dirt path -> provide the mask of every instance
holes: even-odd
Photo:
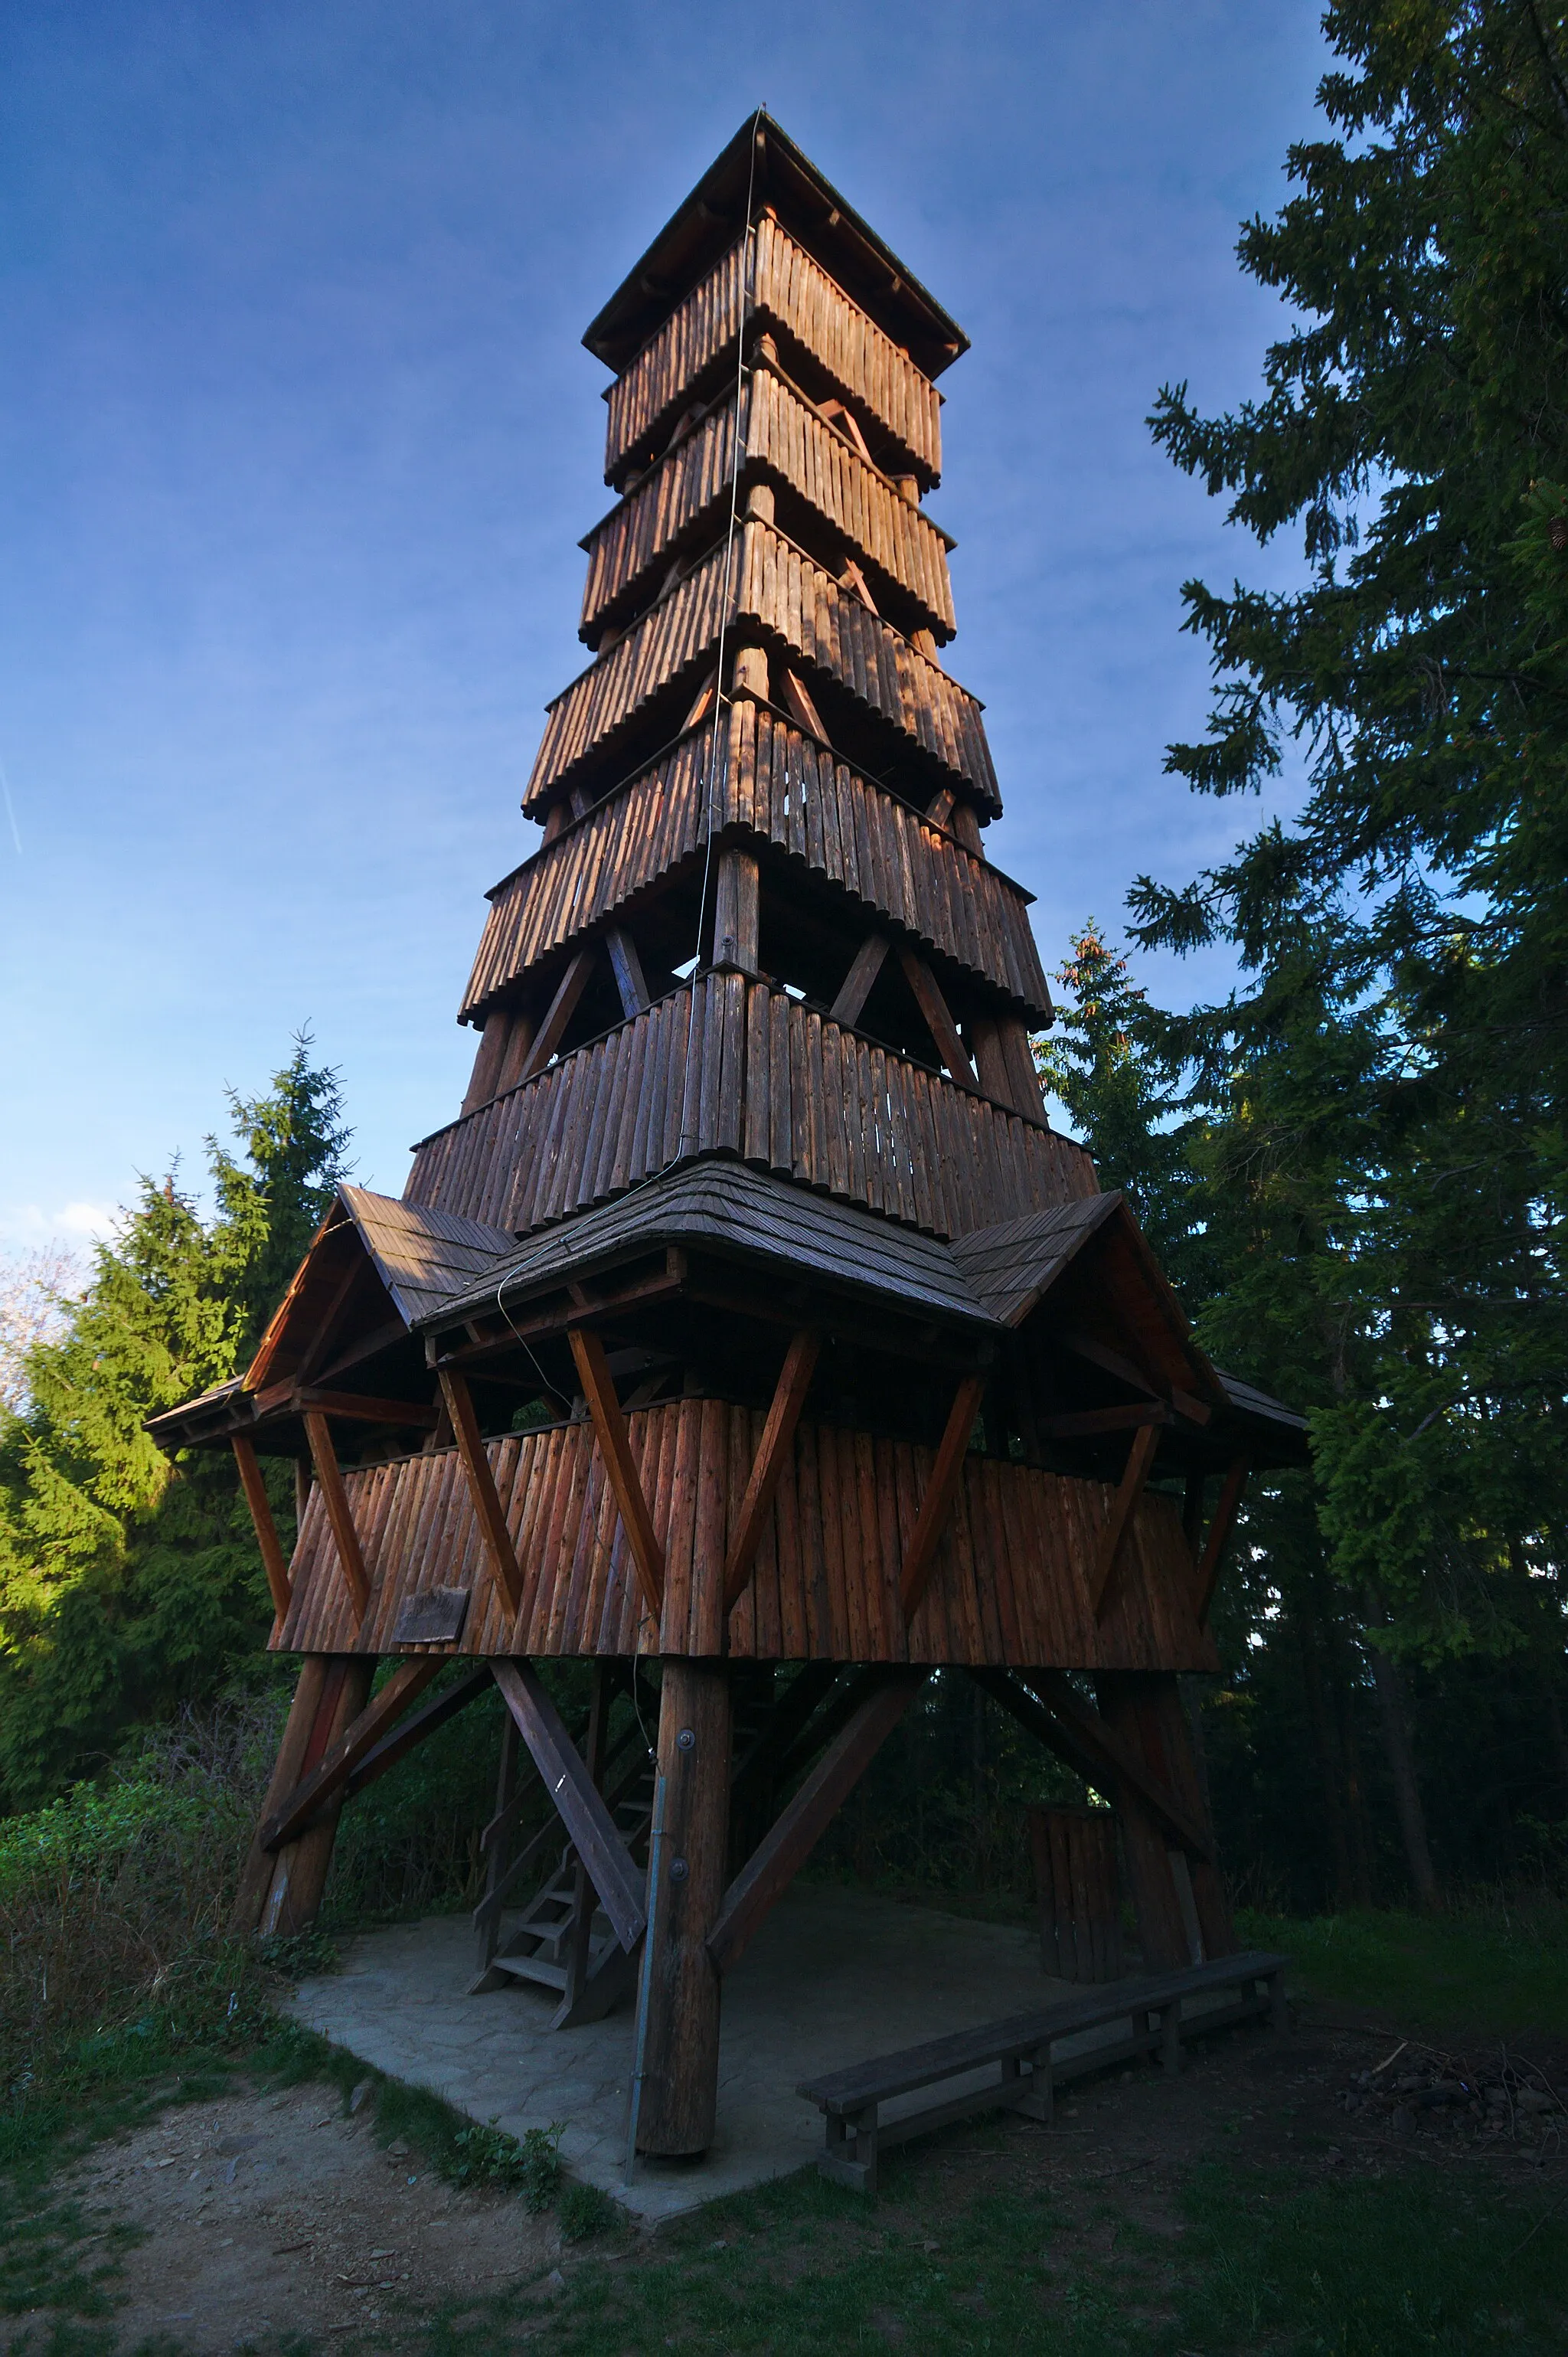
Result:
[[[147,2238],[127,2255],[113,2290],[124,2298],[113,2319],[123,2348],[149,2338],[206,2355],[298,2334],[327,2338],[374,2320],[388,2328],[405,2298],[420,2303],[456,2291],[491,2289],[551,2269],[558,2234],[553,2218],[532,2216],[517,2195],[454,2189],[425,2169],[406,2146],[377,2144],[370,2104],[349,2118],[337,2088],[315,2082],[281,2093],[245,2090],[209,2103],[173,2105],[153,2124],[100,2147],[61,2180],[103,2228],[124,2220],[142,2229]]]

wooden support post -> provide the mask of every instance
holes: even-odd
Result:
[[[1149,1769],[1139,1747],[1126,1740],[1070,1684],[1064,1672],[1033,1671],[1026,1674],[1026,1682],[1000,1669],[972,1669],[968,1674],[1026,1727],[1098,1790],[1116,1797],[1128,1785],[1142,1801],[1169,1837],[1197,1856],[1210,1857],[1213,1845],[1203,1824]]]
[[[1042,1960],[1046,1974],[1072,1982],[1094,1983],[1116,1980],[1123,1975],[1115,1813],[1111,1809],[1059,1805],[1034,1805],[1027,1810],[1037,1897],[1041,1910]]]
[[[370,1599],[371,1587],[325,1411],[307,1407],[304,1420],[315,1468],[344,1577],[358,1617],[362,1617]]]
[[[840,1806],[926,1682],[929,1670],[889,1670],[808,1776],[726,1892],[707,1944],[719,1972],[733,1970],[757,1931],[809,1856]]]
[[[647,1011],[650,1002],[640,958],[632,936],[625,927],[618,926],[607,930],[605,940],[624,1016],[629,1019]]]
[[[979,1084],[974,1069],[944,996],[929,963],[908,945],[900,945],[898,952],[901,965],[941,1059],[952,1078],[961,1085],[978,1090]]]
[[[472,1916],[478,1941],[477,1975],[467,1993],[480,1994],[503,1986],[508,1976],[489,1969],[499,1941],[501,1918],[499,1898],[503,1894],[517,1849],[518,1772],[521,1747],[516,1722],[509,1712],[503,1723],[494,1813],[481,1836],[481,1848],[487,1857],[485,1895]]]
[[[645,1603],[656,1623],[662,1611],[665,1569],[663,1550],[657,1537],[631,1452],[628,1433],[600,1340],[591,1329],[574,1328],[568,1337],[619,1513],[630,1544]]]
[[[549,1006],[522,1061],[518,1079],[530,1079],[547,1065],[555,1053],[592,973],[596,951],[591,943],[578,950],[568,962]]]
[[[643,2083],[638,2118],[638,2148],[649,2154],[671,2157],[699,2154],[712,2143],[715,2123],[721,1977],[706,1944],[724,1889],[730,1773],[731,1703],[727,1665],[717,1661],[668,1658],[663,1662],[657,1767],[665,1787],[658,1889],[649,1889],[650,1941],[646,2017],[642,2023]]]
[[[1137,1502],[1146,1483],[1160,1441],[1160,1426],[1151,1422],[1134,1430],[1124,1471],[1112,1499],[1108,1521],[1103,1528],[1090,1598],[1096,1622],[1101,1621],[1117,1596],[1118,1574]]]
[[[1172,1674],[1151,1674],[1139,1679],[1135,1697],[1144,1758],[1185,1809],[1208,1836],[1208,1856],[1189,1853],[1183,1858],[1205,1960],[1237,1953],[1239,1945],[1227,1894],[1214,1857],[1212,1826],[1197,1762],[1192,1729],[1177,1677]]]
[[[257,1830],[241,1873],[229,1924],[235,1936],[245,1938],[256,1932],[275,1867],[274,1856],[263,1846],[259,1830],[300,1779],[310,1738],[320,1706],[330,1658],[320,1653],[304,1657],[295,1693],[280,1743]]]
[[[596,1895],[586,1867],[579,1855],[574,1872],[574,1911],[565,1960],[566,1984],[558,2016],[562,2019],[570,2013],[582,1993],[587,1975]],[[604,1787],[608,1719],[613,1693],[611,1665],[598,1660],[593,1664],[590,1710],[585,1746],[585,1767],[595,1788],[602,1792]]]
[[[1172,1863],[1170,1832],[1131,1778],[1123,1776],[1115,1795],[1122,1824],[1123,1854],[1137,1922],[1144,1973],[1164,1971],[1203,1961],[1193,1953],[1192,1928]],[[1144,1755],[1134,1674],[1122,1673],[1101,1674],[1096,1681],[1100,1715],[1125,1753],[1137,1755],[1148,1772],[1153,1772]]]
[[[478,1049],[468,1086],[459,1111],[465,1116],[490,1101],[496,1094],[511,1027],[510,1011],[503,1006],[496,1006],[488,1014]]]
[[[495,1093],[499,1096],[518,1084],[523,1075],[535,1036],[535,1026],[530,1015],[521,1007],[511,1011],[504,1053],[498,1077]]]
[[[1200,1625],[1206,1624],[1212,1602],[1224,1548],[1231,1533],[1243,1496],[1250,1468],[1248,1458],[1239,1456],[1228,1468],[1219,1499],[1203,1546],[1195,1578],[1194,1607]]]
[[[749,1580],[778,1485],[793,1444],[794,1437],[820,1351],[821,1336],[813,1329],[802,1329],[794,1335],[787,1351],[750,1475],[725,1566],[724,1605],[727,1614]]]
[[[509,1611],[515,1617],[522,1602],[523,1580],[465,1376],[456,1370],[442,1369],[438,1377],[471,1498],[483,1534],[492,1576],[504,1597]]]
[[[737,967],[753,975],[759,971],[759,864],[755,854],[732,846],[721,850],[718,859],[712,963],[717,966]]]
[[[911,1620],[929,1586],[939,1545],[949,1519],[985,1386],[985,1376],[978,1374],[963,1378],[957,1388],[902,1568],[899,1596],[907,1625]]]
[[[263,1823],[260,1837],[263,1846],[274,1852],[305,1830],[328,1797],[348,1783],[351,1772],[432,1682],[443,1664],[439,1656],[427,1656],[404,1663],[382,1689],[326,1751],[317,1764],[304,1777]]]
[[[525,1660],[497,1660],[491,1663],[494,1678],[569,1835],[584,1861],[621,1946],[630,1948],[641,1936],[646,1917],[640,1881],[616,1823],[532,1664]]]
[[[232,1434],[231,1444],[260,1549],[277,1621],[280,1625],[289,1610],[292,1596],[287,1563],[276,1529],[254,1445],[247,1435]]]
[[[343,1798],[341,1788],[328,1797],[309,1827],[276,1852],[273,1876],[258,1926],[264,1935],[288,1936],[307,1929],[318,1912],[333,1850]],[[331,1663],[303,1764],[306,1774],[349,1728],[365,1707],[377,1663],[369,1657],[338,1656]]]
[[[804,730],[831,750],[832,745],[827,730],[803,682],[791,669],[781,667],[779,675],[779,693],[783,705]]]
[[[829,1010],[828,1019],[852,1029],[859,1018],[871,990],[892,946],[886,935],[874,931],[862,942],[846,976]]]

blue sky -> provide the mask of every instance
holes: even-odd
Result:
[[[490,884],[537,839],[517,809],[547,699],[578,669],[579,534],[603,511],[601,370],[577,341],[590,316],[748,109],[764,102],[971,333],[974,350],[945,380],[947,475],[931,511],[957,537],[955,673],[983,696],[1008,813],[987,847],[1039,896],[1035,925],[1050,965],[1084,913],[1114,922],[1137,869],[1183,877],[1230,841],[1241,812],[1196,802],[1160,771],[1165,742],[1200,727],[1208,687],[1201,651],[1177,632],[1184,576],[1285,578],[1292,552],[1256,553],[1150,446],[1144,420],[1161,380],[1187,377],[1207,407],[1244,397],[1280,313],[1234,264],[1238,220],[1282,201],[1286,144],[1311,132],[1323,53],[1314,0],[1141,0],[953,6],[803,0],[786,10],[403,0],[40,0],[1,23],[0,745],[13,816],[0,810],[0,1246],[81,1237],[179,1150],[193,1178],[228,1085],[257,1091],[305,1022],[342,1074],[362,1180],[397,1192],[410,1141],[456,1111],[475,1041],[452,1020]],[[1190,996],[1199,974],[1150,969],[1156,990]]]

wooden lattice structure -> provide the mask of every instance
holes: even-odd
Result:
[[[1216,1667],[1206,1616],[1247,1469],[1300,1456],[1300,1421],[1208,1363],[1121,1197],[1101,1192],[1088,1155],[1048,1127],[1029,1042],[1051,1012],[1025,893],[984,855],[1001,804],[979,706],[940,660],[954,626],[946,537],[921,503],[940,475],[939,376],[964,348],[962,333],[775,125],[747,123],[589,328],[586,344],[610,369],[607,472],[617,503],[586,537],[585,670],[553,702],[523,802],[543,842],[495,889],[460,1016],[480,1037],[460,1115],[421,1143],[401,1201],[344,1185],[243,1379],[156,1421],[165,1446],[233,1446],[277,1606],[273,1646],[302,1657],[301,1681],[238,1905],[242,1925],[295,1930],[316,1911],[344,1801],[494,1682],[510,1714],[476,1986],[544,1982],[571,2023],[637,1996],[641,2148],[687,2154],[713,2136],[722,1980],[933,1669],[962,1670],[1115,1803],[1146,1964],[1181,1966],[1233,1946],[1176,1676]],[[564,1827],[564,1860],[520,1915],[550,1845],[517,1841],[522,1760],[541,1770]],[[612,1732],[612,1705],[644,1656],[658,1661],[657,1760]],[[565,1727],[535,1665],[568,1655],[596,1665],[585,1724]],[[298,1543],[285,1562],[262,1480],[262,1454],[295,1459]]]

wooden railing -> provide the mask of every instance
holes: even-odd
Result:
[[[741,394],[743,463],[747,474],[767,473],[797,491],[843,533],[861,559],[918,602],[924,624],[945,637],[955,628],[945,536],[776,375],[760,364],[750,371]],[[584,636],[592,636],[616,604],[669,561],[671,547],[705,516],[722,514],[730,498],[735,463],[734,402],[725,403],[675,447],[649,478],[582,541],[590,559],[581,619]]]
[[[522,806],[537,816],[576,770],[591,759],[603,759],[656,696],[697,680],[716,657],[721,631],[740,624],[838,685],[922,748],[999,814],[1001,802],[978,700],[778,530],[752,518],[742,525],[733,548],[722,544],[657,606],[553,701]]]
[[[682,1159],[724,1150],[939,1236],[953,1236],[1097,1192],[1090,1157],[1070,1141],[808,1011],[768,985],[725,973],[683,986],[639,1017],[421,1142],[404,1197],[521,1233],[611,1197]]]
[[[483,1443],[525,1584],[515,1617],[485,1571],[484,1543],[456,1449],[376,1465],[344,1476],[372,1587],[362,1625],[347,1604],[318,1492],[309,1499],[291,1568],[295,1603],[273,1644],[287,1652],[383,1653],[399,1650],[392,1632],[404,1608],[433,1587],[469,1588],[472,1599],[456,1651],[470,1655],[676,1652],[775,1659],[881,1660],[1067,1668],[1212,1669],[1216,1656],[1190,1606],[1192,1570],[1176,1500],[1146,1492],[1138,1506],[1127,1577],[1115,1609],[1097,1624],[1081,1575],[1110,1509],[1108,1485],[971,1455],[928,1589],[908,1627],[900,1608],[897,1533],[911,1531],[931,1471],[929,1449],[818,1423],[799,1426],[753,1572],[725,1623],[723,1563],[744,1485],[698,1481],[698,1466],[751,1463],[760,1439],[763,1414],[717,1400],[686,1399],[627,1415],[631,1451],[665,1553],[666,1584],[659,1620],[647,1610],[591,1425],[568,1425]]]
[[[1048,1020],[1048,990],[1026,915],[1029,896],[1004,874],[778,715],[744,698],[726,709],[720,739],[711,720],[694,730],[496,888],[460,1017],[481,1020],[489,1003],[540,959],[578,938],[703,852],[710,836],[742,828],[776,846],[964,970],[1006,993],[1027,1019]]]
[[[929,487],[940,475],[940,397],[934,385],[770,216],[764,216],[754,231],[751,312],[810,353],[843,395],[896,440]],[[746,316],[745,241],[733,247],[654,334],[618,380],[607,389],[607,479],[614,479],[628,456],[666,431],[682,404],[734,344]]]

